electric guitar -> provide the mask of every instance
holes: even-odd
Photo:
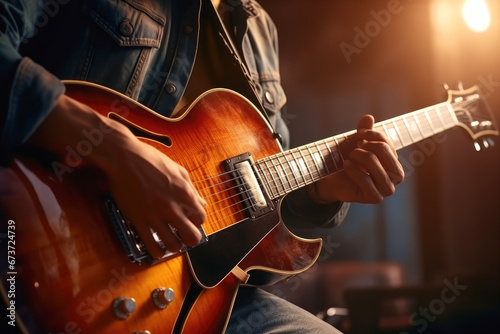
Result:
[[[251,103],[239,94],[225,89],[207,91],[188,107],[179,119],[163,117],[125,96],[104,87],[84,82],[66,81],[67,94],[102,114],[128,126],[135,135],[186,168],[195,186],[207,202],[207,219],[200,229],[203,237],[199,245],[174,252],[167,252],[161,260],[154,261],[132,226],[111,197],[104,178],[98,171],[77,166],[76,160],[89,153],[108,129],[94,129],[77,147],[69,148],[66,159],[59,159],[28,148],[0,170],[0,217],[3,225],[2,254],[8,260],[2,271],[2,293],[7,306],[7,321],[14,319],[17,329],[56,333],[222,333],[225,329],[239,286],[270,284],[306,270],[318,257],[322,243],[321,239],[306,240],[289,233],[280,218],[280,202],[286,194],[342,169],[344,159],[356,145],[356,130],[283,152],[277,139],[268,123]],[[450,91],[446,102],[375,124],[375,129],[387,133],[397,150],[456,126],[461,126],[476,140],[485,136],[498,134],[492,115],[476,86],[464,91]]]

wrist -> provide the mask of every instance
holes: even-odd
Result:
[[[89,107],[65,95],[61,95],[52,111],[28,140],[28,144],[56,154],[68,167],[73,168],[89,165],[104,170],[111,168],[110,164],[117,159],[113,157],[121,151],[116,148],[130,141],[133,136],[126,127],[99,114]]]

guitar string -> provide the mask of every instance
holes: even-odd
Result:
[[[271,190],[277,190],[279,196],[281,192],[280,188],[285,192],[285,182],[288,183],[290,182],[287,176],[293,176],[298,187],[299,182],[296,176],[293,171],[289,166],[290,173],[284,173],[285,178],[282,177],[279,172],[275,172],[275,179],[272,171],[266,164],[269,174],[276,186],[273,186],[267,182]],[[311,182],[315,181],[322,177],[319,169],[316,165],[312,172],[308,171],[307,173],[311,178]],[[326,150],[322,147],[319,151],[316,146],[316,152],[308,152],[306,155],[300,154],[305,157],[301,159],[307,163],[311,161],[315,161],[312,156],[312,153],[321,153]],[[312,147],[315,143],[310,145],[299,148],[285,152],[275,155],[280,165],[283,163],[279,159],[279,155],[284,155],[287,153],[292,153],[293,156],[292,151],[300,152],[307,148]],[[238,202],[222,208],[220,208],[216,211],[211,212],[209,215],[212,215],[235,206],[241,204],[246,201],[244,200]],[[231,215],[223,217],[216,221],[208,224],[205,226],[209,226],[217,223],[221,220],[228,218],[228,217],[239,213],[247,209],[244,207],[243,209],[232,213]],[[213,187],[218,185],[222,185],[228,182],[234,181],[236,179],[241,177],[237,177],[210,186],[202,189],[205,190]],[[212,177],[206,178],[205,181],[208,180],[228,174],[234,171],[230,171]],[[238,196],[243,193],[238,191],[237,193],[227,198],[228,199]],[[436,116],[430,115],[429,117],[434,119],[433,121],[440,120],[436,113]],[[464,103],[455,103],[458,104],[465,105],[475,102],[473,101],[464,101]],[[218,194],[225,192],[236,187],[221,190]],[[255,187],[242,191],[248,193],[250,190],[259,189]],[[212,205],[218,204],[226,199],[222,199],[211,204]],[[268,157],[271,162],[273,163],[273,167],[278,168],[274,163],[272,158]],[[303,175],[300,177],[303,178],[303,185],[305,185],[307,181],[305,179]],[[253,199],[255,196],[250,195],[247,199]],[[285,167],[281,166],[280,171],[286,170]],[[277,185],[277,181],[281,182],[281,187]],[[255,167],[257,163],[254,163],[249,166]],[[205,180],[198,180],[197,183],[204,181]],[[432,130],[432,126],[430,123],[429,126]],[[241,181],[245,186],[246,182]],[[212,193],[209,197],[215,196]],[[408,131],[410,131],[407,125],[406,127]],[[326,139],[332,141],[334,139]],[[308,161],[308,157],[312,158]],[[302,172],[306,172],[304,168]],[[316,180],[313,178],[318,177]],[[404,119],[402,116],[400,119]],[[334,159],[333,155],[331,159]],[[424,112],[423,110],[420,112]]]
[[[274,162],[272,157],[268,157],[268,161],[272,161],[271,162],[276,170],[279,167],[279,171],[285,171],[285,173],[281,173],[277,172],[273,173],[272,169],[267,165],[265,165],[272,180],[267,183],[271,191],[276,192],[281,192],[277,189],[281,188],[285,189],[284,180],[286,183],[290,183],[289,177],[293,178],[297,186],[298,186],[300,182],[305,182],[305,177],[303,174],[311,174],[303,168],[301,168],[301,171],[297,171],[301,174],[300,176],[304,181],[299,181],[297,176],[287,161],[288,168],[282,166],[277,166]],[[280,160],[280,155],[285,156],[288,152],[293,154],[293,151],[297,152],[304,151],[307,147],[295,149],[275,155],[277,160],[280,165],[284,163]],[[305,162],[308,166],[311,161],[315,163],[314,169],[318,169],[316,162],[312,157],[310,151],[305,154],[306,159],[296,159]],[[223,185],[225,183],[234,181],[237,178],[233,178],[214,184],[212,184],[205,188],[199,189],[200,192],[214,187]],[[194,183],[199,183],[205,181],[228,174],[232,173],[239,170],[238,168],[233,171],[229,171],[224,173],[201,180],[194,181]],[[222,189],[224,190],[214,193],[212,193],[204,198],[207,199],[210,197],[215,196],[228,189]],[[323,153],[328,149],[322,148],[318,151],[316,146],[316,152],[312,153]],[[255,167],[257,163],[254,163],[249,166]],[[435,118],[434,122],[438,116],[430,116]],[[327,156],[333,154],[328,154],[331,152],[327,152]],[[310,144],[309,147],[313,146],[315,144]],[[263,162],[264,158],[259,162]],[[281,187],[277,183],[281,183]],[[276,185],[272,185],[271,183],[275,183]],[[386,135],[389,135],[386,130]],[[410,141],[414,142],[413,141],[410,137]],[[334,156],[330,158],[335,159]],[[330,141],[334,141],[331,138]]]
[[[249,208],[245,207],[244,208],[238,211],[234,212],[229,215],[223,217],[213,222],[207,223],[204,224],[205,227],[209,227],[227,218],[237,214]],[[240,204],[244,203],[246,200],[242,200],[240,201],[232,204],[223,208],[220,208],[216,211],[214,211],[207,215],[207,218],[212,215],[227,209],[231,208]],[[310,173],[311,178],[310,180],[311,182],[316,181],[326,175],[320,175],[322,174],[318,171],[314,171],[314,173]],[[256,197],[254,196],[249,195],[248,199],[252,199]],[[242,193],[238,193],[230,197],[233,197],[238,196]],[[303,183],[306,184],[307,181]]]
[[[209,223],[204,223],[203,226],[206,227],[210,227],[217,224],[221,221],[238,214],[248,209],[249,208],[244,206],[243,208],[228,215],[222,217],[217,220],[213,221]],[[246,201],[247,200],[239,200],[241,201],[232,204],[223,208],[220,208],[219,210],[211,212],[212,213],[206,215],[208,220],[208,217],[224,210],[226,210],[234,207],[241,204],[245,204]],[[256,197],[254,196],[249,196],[248,199],[252,199]],[[240,194],[236,194],[237,197]]]
[[[294,179],[297,185],[307,182],[306,178],[303,173],[312,174],[304,168],[299,171],[297,168],[295,173],[294,170],[288,163],[283,164],[279,157],[276,159],[281,165],[275,165],[272,159],[268,159],[274,164],[271,168],[266,165],[269,177],[273,180],[265,183],[268,184],[271,191],[281,188],[285,188],[285,183],[289,183],[290,177]],[[308,152],[304,159],[299,159],[308,165],[313,162],[315,167],[313,168],[317,173],[317,169],[324,170],[324,165],[322,161],[323,168],[318,167],[318,162]],[[235,177],[197,190],[201,192],[217,186],[222,186],[226,183],[235,181],[239,176]],[[217,192],[207,195],[204,199],[217,195],[229,189],[238,187],[238,185],[231,188],[227,188]],[[330,150],[326,149],[322,149],[312,153],[323,153],[330,154]],[[205,179],[205,181],[228,174],[229,173],[224,173]],[[254,167],[259,163],[262,164],[266,158],[250,165]],[[272,171],[273,166],[283,173],[274,172]],[[305,181],[300,181],[296,173],[301,173],[300,178]],[[281,185],[273,185],[269,183],[278,183],[278,180]],[[246,183],[242,182],[245,186]],[[332,159],[336,159],[333,156]]]
[[[211,227],[214,225],[218,224],[219,222],[228,218],[236,215],[248,209],[249,208],[244,206],[243,208],[228,215],[224,216],[219,219],[209,223],[204,223],[203,226],[206,227]],[[231,208],[240,204],[245,204],[243,203],[247,200],[242,200],[238,202],[237,202],[213,212],[207,215],[207,218],[212,215],[227,209]],[[318,180],[322,177],[321,174],[317,173],[317,179],[314,179],[315,176],[311,176],[311,181],[315,181],[314,182]],[[255,198],[255,196],[250,196],[247,198],[251,199]],[[235,195],[239,196],[239,193]]]
[[[241,192],[237,192],[233,195],[222,199],[216,202],[213,202],[209,205],[213,207],[217,204],[227,199],[236,197],[240,195],[244,192],[247,192],[247,199],[248,201],[256,197],[248,194],[248,192],[254,189],[260,189],[255,187],[253,188],[247,189]],[[241,204],[247,201],[244,199],[240,201],[221,208],[214,207],[217,210],[210,212],[207,216],[207,218],[215,214]],[[247,209],[245,206],[243,209],[232,213],[231,215],[220,218],[220,219],[205,225],[207,227],[216,224],[220,221],[236,214]],[[314,181],[322,177],[321,173],[315,170],[314,173],[310,173],[310,181]],[[219,193],[227,192],[229,189],[233,189],[239,186],[237,186],[226,189],[222,189]],[[240,176],[238,176],[230,180],[234,180],[239,178],[241,183],[247,185],[243,180],[242,181]],[[276,176],[282,182],[282,186],[283,190],[285,189],[283,186],[283,178],[276,174]],[[230,181],[218,182],[217,185],[222,185]],[[264,181],[258,178],[258,183],[262,183]],[[304,184],[306,184],[308,180],[304,180]],[[296,180],[298,186],[300,181]],[[270,175],[272,172],[270,169]],[[293,175],[293,172],[289,175]],[[278,186],[274,187],[274,188],[278,188]],[[271,186],[271,190],[274,189]],[[262,186],[262,184],[259,185]]]
[[[248,188],[243,188],[241,192],[237,192],[231,196],[223,198],[215,202],[210,203],[211,206],[213,206],[228,199],[238,196],[246,192],[248,193],[256,189],[260,189],[259,187],[255,187],[252,185],[250,185],[242,180],[240,176],[236,176],[236,177],[226,181],[218,183],[218,185],[222,185],[240,178],[241,185],[248,186],[253,186]],[[282,187],[269,185],[272,191],[278,190],[278,194],[282,191],[278,188],[285,190],[284,182],[285,178],[282,177],[277,174],[274,174],[278,179],[274,181],[281,181]],[[216,194],[221,194],[240,187],[241,186],[237,185],[229,188],[224,188],[216,193],[213,193],[208,196],[202,198],[206,200],[210,197],[212,197]],[[310,181],[314,181],[322,176],[319,171],[315,170],[314,173],[309,173]],[[302,177],[305,181],[299,181],[291,170],[292,173],[288,173],[283,175],[291,175],[295,177],[297,186],[302,182],[304,186],[309,181]],[[230,208],[241,203],[245,201],[240,201],[229,206],[222,208],[217,208],[218,210],[211,213],[215,213]],[[262,183],[262,179],[257,177],[258,183]],[[251,199],[255,198],[255,196],[250,196],[247,198]],[[273,171],[268,171],[271,173]]]
[[[282,152],[274,155],[280,163],[279,156],[284,156],[288,153],[299,152],[309,147],[315,147],[315,144],[322,146],[321,142],[328,141],[332,142],[336,139],[343,139],[341,135],[325,139],[324,141],[320,141],[304,146],[292,149],[285,152]],[[227,171],[201,180],[194,180],[193,184],[204,182],[225,175],[230,174],[240,169],[236,169],[231,171]],[[392,120],[404,120],[407,115],[415,113],[422,113],[430,109],[437,109],[437,107],[429,107],[411,113],[393,118]],[[439,116],[435,115],[428,115],[434,123],[440,122]],[[220,185],[221,183],[210,185],[205,188],[199,189],[199,191],[205,190]],[[463,101],[461,102],[456,102],[453,104],[460,104],[464,105],[469,104],[476,101]],[[382,126],[390,120],[375,124],[375,126]],[[433,134],[434,133],[432,125],[428,121],[427,123]],[[317,150],[317,151],[313,153],[321,153],[325,151],[323,147],[321,150]],[[329,147],[337,153],[337,145],[335,144],[336,147]],[[266,159],[271,160],[273,156],[271,156],[258,161],[258,162],[262,161]],[[256,166],[257,162],[256,162],[249,165],[249,166],[254,167]],[[223,182],[222,183],[234,181],[234,179],[230,179]],[[294,176],[293,172],[291,174],[287,174],[284,176]],[[391,135],[384,130],[384,131],[389,137]],[[410,131],[407,126],[405,126],[409,132]],[[306,156],[310,155],[307,151]],[[306,162],[314,161],[312,159]],[[327,152],[327,155],[330,155],[329,152]]]
[[[271,179],[266,183],[273,193],[280,192],[279,188],[287,188],[283,183],[291,183],[290,178],[294,180],[297,186],[301,183],[305,182],[306,177],[309,172],[304,168],[294,171],[288,161],[284,162],[280,159],[284,157],[287,161],[286,154],[294,156],[294,153],[304,151],[310,147],[314,147],[317,151],[311,153],[321,153],[324,158],[330,156],[334,165],[337,165],[334,153],[338,153],[341,154],[338,149],[338,145],[334,143],[335,147],[329,145],[327,143],[316,142],[312,144],[294,149],[281,153],[275,155],[276,159],[271,156],[258,161],[259,163],[263,163],[265,166]],[[310,152],[306,151],[305,158],[295,159],[294,160],[302,161],[309,166],[310,162],[314,162],[314,170],[318,168],[315,161]],[[233,182],[237,178],[230,178],[230,179],[214,184],[209,184],[206,188],[197,189],[201,192],[219,186],[221,186],[228,182]],[[228,171],[202,180],[193,181],[194,184],[203,182],[238,171],[238,168],[232,171]],[[210,194],[203,198],[208,199],[209,197],[216,196],[227,189]],[[342,135],[332,138],[324,139],[333,143],[335,139],[342,136]],[[287,167],[281,166],[277,166],[273,160],[277,160],[280,165],[284,163]],[[265,159],[271,162],[272,166],[270,167],[265,163]],[[272,169],[273,167],[281,172],[285,171],[285,173],[273,172]],[[256,168],[257,162],[249,165]],[[300,177],[304,181],[299,181]],[[300,173],[300,176],[295,175]],[[327,144],[330,148],[326,147]],[[328,163],[326,165],[328,169]],[[319,146],[319,151],[317,148]]]
[[[297,149],[292,150],[277,154],[273,156],[262,159],[249,165],[251,167],[258,167],[257,164],[261,164],[267,159],[273,163],[273,167],[279,168],[274,164],[272,157],[276,157],[276,160],[282,165],[288,165],[288,169],[287,167],[280,168],[281,170],[287,172],[281,174],[286,178],[283,178],[275,173],[272,173],[271,169],[268,165],[264,166],[269,170],[269,175],[274,179],[274,175],[281,177],[278,179],[282,184],[284,179],[291,176],[297,180],[292,167],[286,161],[285,163],[280,160],[280,158],[285,156],[285,154]],[[235,169],[235,170],[218,174],[201,180],[193,180],[193,184],[195,185],[202,182],[206,182],[235,172],[241,170],[240,168]],[[229,182],[233,182],[239,177],[235,177],[213,184],[209,184],[207,187],[196,189],[200,192],[219,186],[221,186]],[[294,159],[302,161],[306,164],[308,164],[312,162],[317,163],[317,161],[312,158],[309,152],[305,155],[306,159]],[[330,147],[330,151],[327,147],[312,153],[322,153],[325,157],[325,151],[327,156],[332,154],[329,152],[333,149],[335,153],[339,153],[334,148]],[[206,198],[219,194],[220,192],[209,194]],[[279,187],[270,185],[268,185],[272,190]],[[305,171],[303,168],[302,170],[304,173]],[[336,159],[333,156],[332,159]]]
[[[293,185],[291,185],[290,176],[295,180],[295,185],[298,187],[305,185],[309,182],[313,182],[322,177],[321,170],[328,169],[328,163],[324,164],[322,168],[318,167],[318,163],[312,156],[313,153],[323,153],[328,150],[327,155],[330,155],[334,165],[336,165],[334,156],[331,151],[332,147],[331,146],[329,151],[328,148],[320,148],[319,151],[315,145],[309,145],[303,148],[295,149],[289,152],[292,153],[302,150],[303,152],[306,148],[315,147],[317,152],[308,152],[304,155],[300,154],[305,158],[301,158],[300,161],[304,161],[308,166],[311,161],[315,163],[312,173],[304,167],[299,171],[302,181],[301,182],[287,161],[288,169],[282,165],[282,162],[278,154],[276,160],[280,163],[281,167],[276,165],[272,158],[268,159],[276,170],[275,172],[266,164],[264,164],[272,181],[266,182],[272,192],[281,195],[281,193],[286,194],[286,189],[290,188],[293,189]],[[237,177],[217,183],[202,189],[200,191],[212,188],[215,186],[221,186],[238,178],[242,179],[238,175]],[[245,201],[241,201],[228,206],[219,208],[208,215],[214,214],[242,203]],[[203,198],[205,199],[238,187],[237,185],[211,194]],[[226,200],[224,198],[216,202],[211,203],[212,206]],[[243,192],[237,192],[237,193],[227,198],[232,198],[241,194]],[[310,178],[310,180],[305,179],[308,174]],[[227,172],[219,175],[224,175],[232,172]],[[254,163],[250,166],[255,167],[256,163]],[[213,179],[213,177],[207,178],[205,180]],[[241,181],[243,185],[247,185],[245,182]],[[248,191],[256,188],[248,189],[245,191],[248,192]],[[290,187],[285,185],[290,183]],[[326,142],[323,146],[327,146]],[[286,155],[285,151],[282,155]],[[279,171],[284,172],[285,173],[279,173]],[[328,140],[333,141],[333,139]]]
[[[255,165],[259,162],[264,160],[267,159],[271,160],[272,157],[278,156],[285,155],[288,153],[296,152],[301,150],[302,149],[307,148],[305,147],[311,145],[318,143],[318,146],[320,142],[330,141],[334,142],[334,138],[327,138],[326,140],[320,141],[304,146],[299,147],[283,152],[278,153],[271,156],[269,156],[251,164],[250,165],[251,167],[255,167]],[[212,179],[229,174],[232,174],[235,170],[239,170],[238,167],[237,169],[229,171],[224,172],[213,176],[210,176],[204,179],[198,180],[193,180],[192,183],[195,184],[208,181],[208,180]],[[333,147],[330,146],[330,150],[328,148],[319,150],[317,152],[327,151],[327,154],[332,149],[336,152],[337,147]],[[211,187],[206,187],[208,188],[199,189],[202,190],[207,189]],[[334,143],[335,146],[337,146],[338,145]],[[215,186],[219,184],[215,184],[214,186]],[[325,145],[327,144],[322,144]]]

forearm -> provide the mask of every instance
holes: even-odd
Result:
[[[98,168],[108,174],[112,174],[116,168],[113,157],[120,151],[116,148],[130,147],[132,143],[139,142],[128,129],[121,124],[99,114],[87,106],[63,94],[57,100],[53,109],[27,141],[28,144],[54,153],[59,156],[61,160],[72,168],[77,167],[76,163],[83,165],[91,165]],[[81,153],[81,161],[65,161],[69,152],[78,152],[82,143],[93,146],[85,148],[85,152]]]
[[[41,6],[35,1],[20,2],[0,2],[0,109],[2,114],[0,118],[0,158],[4,163],[13,155],[16,149],[26,141],[54,107],[59,96],[64,93],[64,86],[61,82],[42,67],[27,58],[23,58],[18,51],[22,42],[34,32],[34,23]]]

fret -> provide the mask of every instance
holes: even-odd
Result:
[[[439,108],[434,108],[435,111],[438,116],[439,121],[440,121],[443,128],[442,130],[446,129],[446,127],[440,111]]]
[[[425,115],[425,116],[428,122],[432,132],[434,133],[432,134],[436,134],[437,132],[435,131],[433,126],[432,125],[432,120],[431,120],[429,115],[427,111],[427,110],[424,111]]]
[[[293,172],[298,185],[304,185],[306,184],[304,178],[300,169],[298,165],[294,154],[292,149],[292,151],[291,152],[293,160],[290,161],[290,162],[292,166],[292,170]],[[302,181],[299,180],[299,177],[302,178]]]
[[[458,125],[459,123],[454,110],[450,103],[446,102],[445,104],[449,112],[452,119],[453,119],[453,123],[454,125]]]
[[[337,168],[337,170],[341,169],[343,165],[343,162],[344,160],[339,148],[339,144],[336,138],[334,138],[334,147],[329,147],[331,154],[332,152],[332,157]]]
[[[448,103],[446,103],[439,108],[445,108],[447,112],[443,114],[442,115],[443,119],[446,123],[446,128],[449,128],[455,126],[457,123],[455,115],[452,109],[451,110],[451,105]]]
[[[434,131],[432,129],[428,119],[427,118],[425,112],[420,112],[416,114],[416,116],[418,120],[423,133],[424,133],[425,137],[429,137],[433,135],[434,133]]]
[[[289,189],[287,190],[293,189],[293,187],[289,178],[288,173],[285,166],[281,160],[280,157],[284,156],[282,155],[284,154],[279,154],[275,156],[279,164],[280,170],[282,171],[284,178],[288,184],[289,185]],[[284,184],[283,185],[284,190],[286,190]],[[280,179],[283,180],[283,178]]]
[[[403,143],[405,147],[414,143],[414,141],[410,133],[409,129],[406,125],[403,118],[401,117],[397,117],[394,122],[396,123],[397,129],[402,138],[403,142]]]
[[[273,194],[273,198],[278,197],[279,197],[280,193],[279,192],[279,187],[277,182],[273,175],[272,171],[268,164],[268,163],[270,160],[269,158],[265,158],[264,161],[265,166],[266,164],[267,169],[272,180],[272,183],[274,183],[274,191],[272,186],[270,182],[270,185],[271,191]]]
[[[421,135],[422,139],[426,138],[427,137],[424,133],[421,126],[420,122],[417,116],[417,114],[413,113],[414,122],[416,125]]]
[[[334,139],[336,146],[336,150],[334,151],[338,152],[339,157],[340,155],[341,161],[342,166],[345,160],[340,149],[340,147],[339,143],[337,139],[337,137],[332,138]]]
[[[350,139],[347,135],[346,133],[342,134],[343,138],[344,136],[344,140],[348,145],[350,141]],[[340,147],[339,145],[339,149],[340,151]]]
[[[310,180],[308,183],[306,180],[306,184],[311,183],[311,182],[313,179],[313,175],[310,169],[309,168],[307,161],[302,151],[302,149],[300,149],[298,150],[302,157],[302,161],[305,166],[307,170],[307,172],[310,178]]]
[[[275,162],[276,156],[272,156],[270,161],[272,162],[273,167],[276,172],[276,175],[278,179],[279,183],[277,187],[278,193],[279,195],[284,194],[282,195],[286,194],[285,187],[283,180],[283,178],[281,175],[283,172],[282,170],[280,175],[280,170],[279,171],[278,167]]]
[[[400,142],[402,146],[403,147],[407,146],[406,145],[402,138],[402,136],[397,125],[395,121],[393,119],[392,124],[398,136]]]
[[[407,117],[403,117],[404,120],[406,125],[410,132],[413,142],[416,142],[421,140],[425,138],[420,129],[418,124],[415,119],[414,117],[409,116]]]
[[[405,118],[400,119],[402,120],[406,130],[410,136],[410,140],[413,144],[415,141],[415,139],[413,139],[413,135],[410,130],[410,125],[409,127],[408,123]]]
[[[314,166],[318,174],[318,176],[316,179],[317,181],[320,177],[321,178],[322,175],[320,167],[318,165],[318,160],[317,162],[316,157],[318,154],[317,152],[315,156],[313,153],[309,145],[306,146],[306,147],[308,151]],[[314,178],[313,173],[312,176],[313,180]]]
[[[402,144],[398,134],[393,125],[390,125],[393,127],[389,127],[385,124],[387,123],[385,121],[382,125],[384,129],[385,132],[392,141],[395,148],[398,148],[396,149],[403,147],[403,144]]]
[[[261,171],[261,175],[262,175],[261,179],[266,182],[263,182],[267,193],[270,198],[275,198],[275,197],[271,188],[269,179],[267,176],[262,164],[263,164],[263,161],[262,160],[258,162],[257,161],[256,165]]]
[[[328,165],[323,154],[322,155],[322,151],[318,143],[319,142],[315,142],[314,144],[319,155],[320,156],[324,166],[326,170],[326,173],[327,175],[331,173],[328,167]]]
[[[296,149],[291,150],[291,151],[293,158],[293,163],[295,164],[296,168],[298,171],[303,181],[302,182],[303,185],[306,185],[307,183],[307,182],[304,175],[302,167],[299,163],[299,159],[295,156],[295,153],[293,152],[298,150]]]
[[[339,168],[335,159],[335,157],[332,151],[330,146],[328,144],[326,140],[327,139],[323,140],[324,143],[327,148],[328,152],[329,152],[329,156],[330,156],[333,162],[335,167],[335,171],[338,171],[339,169]]]
[[[291,189],[298,188],[299,188],[299,183],[295,172],[290,161],[287,156],[287,155],[286,151],[283,155],[289,168],[294,181],[295,181],[295,187],[291,181]]]

